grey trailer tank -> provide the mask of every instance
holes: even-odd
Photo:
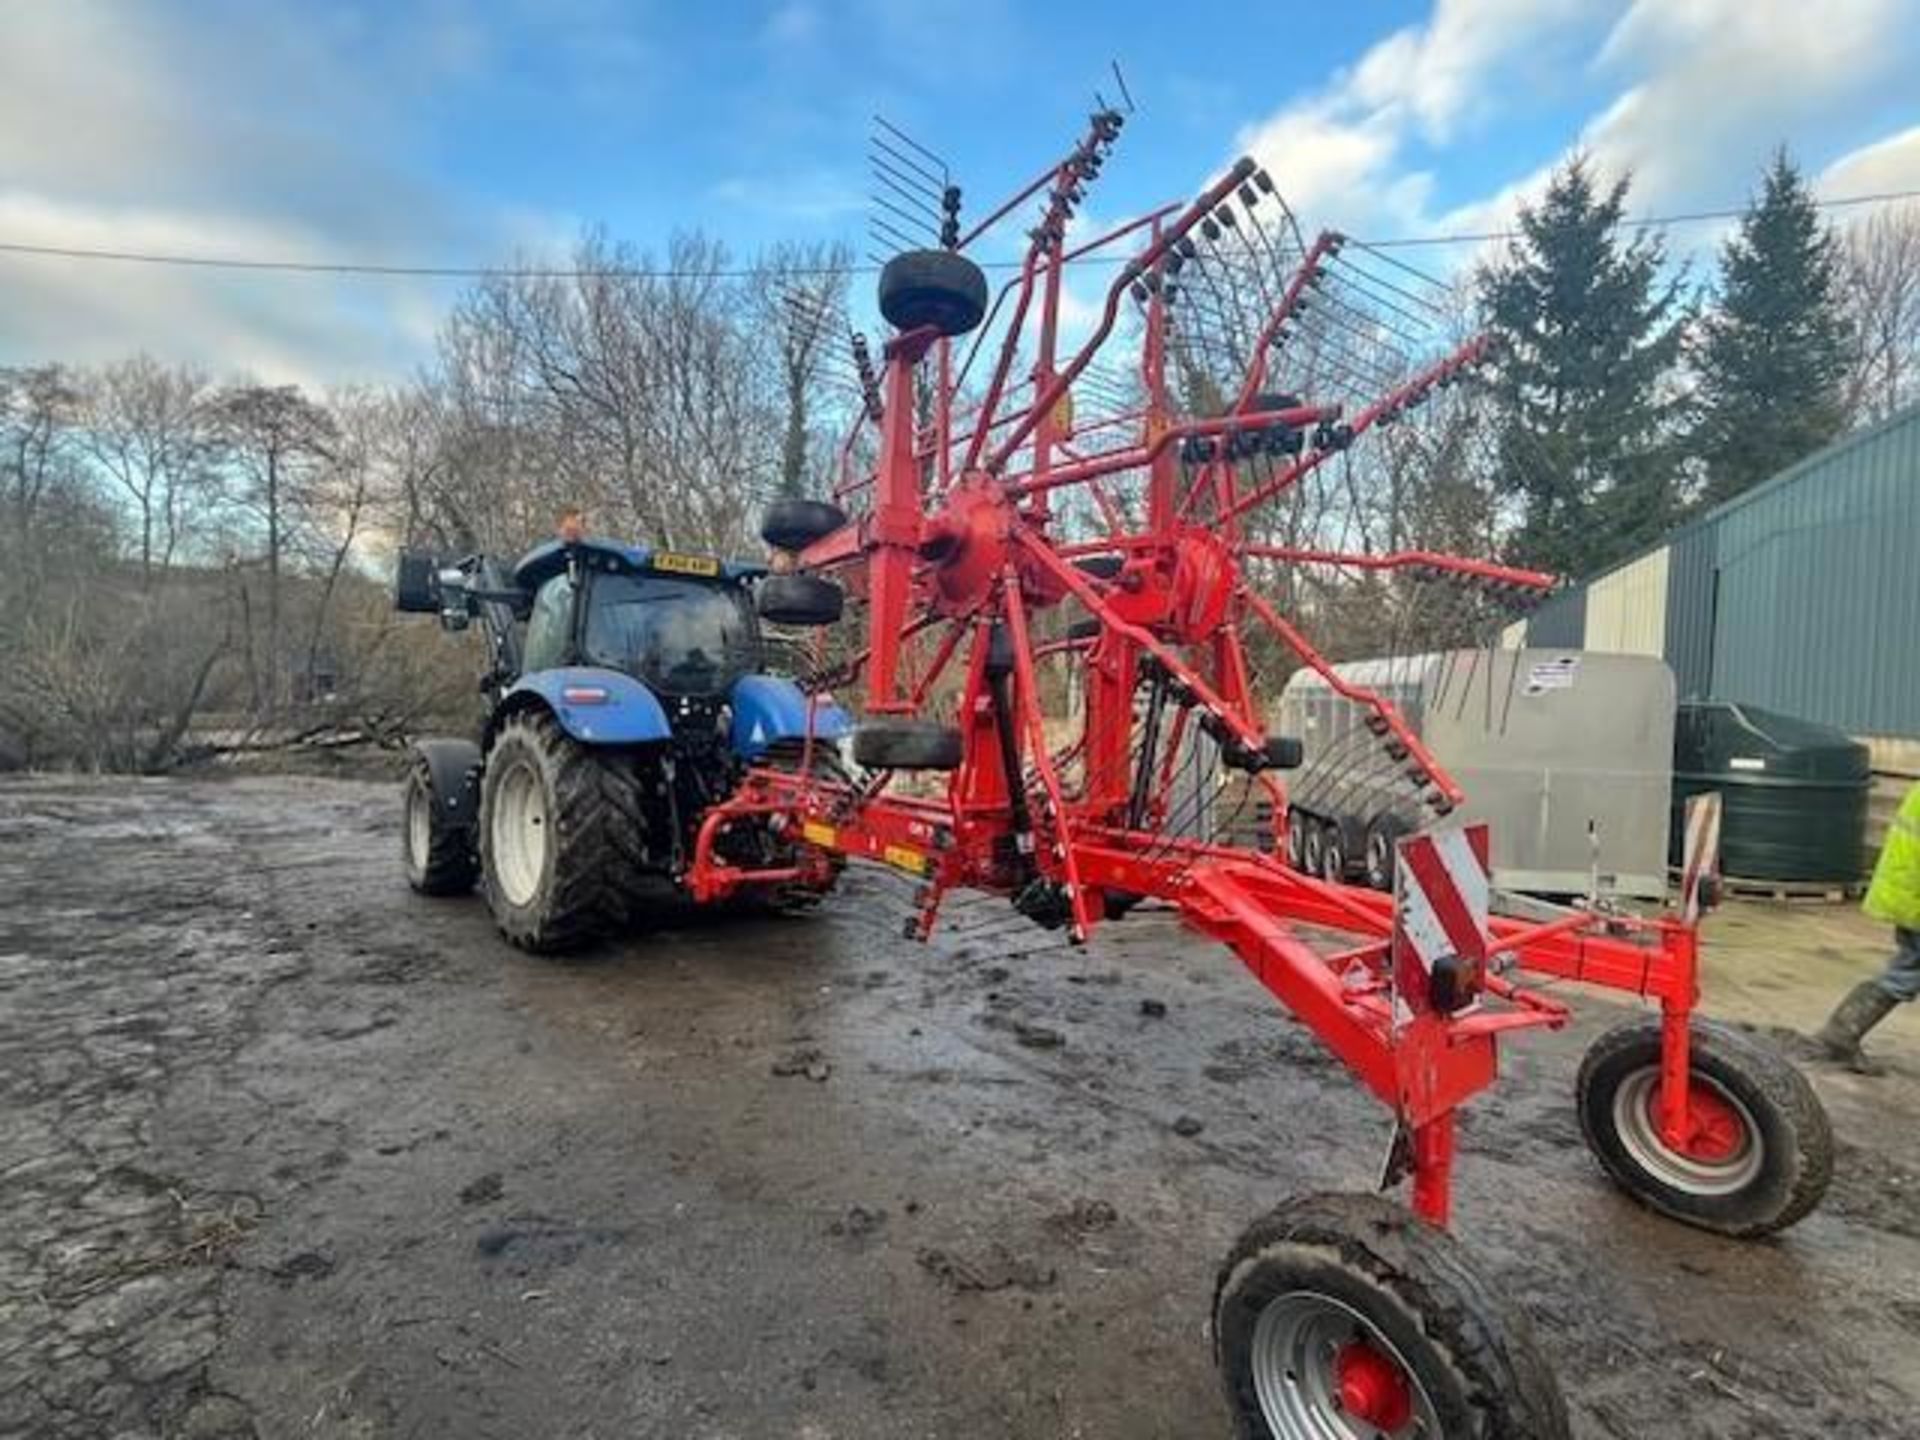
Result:
[[[1338,665],[1336,676],[1388,698],[1466,793],[1467,802],[1451,819],[1491,822],[1494,882],[1501,890],[1547,896],[1599,893],[1658,900],[1665,891],[1677,688],[1671,670],[1658,658],[1526,647],[1515,650],[1473,649]],[[1393,772],[1374,766],[1362,710],[1316,672],[1303,669],[1290,678],[1280,700],[1279,733],[1301,737],[1306,758],[1291,787],[1288,847],[1294,865],[1316,873],[1391,888],[1393,841],[1430,821]]]

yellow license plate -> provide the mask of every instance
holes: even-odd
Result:
[[[812,844],[825,848],[833,848],[837,841],[837,833],[834,827],[814,821],[807,821],[802,823],[801,832],[804,840]]]
[[[883,852],[883,857],[886,862],[911,874],[924,875],[927,864],[927,857],[922,853],[906,847],[895,845],[887,845]]]
[[[653,555],[650,567],[657,571],[711,577],[719,574],[720,568],[718,560],[708,557],[665,552]]]

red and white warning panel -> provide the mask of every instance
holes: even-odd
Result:
[[[1485,822],[1409,835],[1397,845],[1393,943],[1395,978],[1401,1000],[1415,1013],[1428,1009],[1453,1010],[1468,1002],[1477,990],[1489,950],[1490,832]]]
[[[1715,790],[1690,797],[1685,806],[1681,886],[1681,919],[1688,924],[1696,923],[1704,909],[1716,903],[1722,809],[1722,795]]]

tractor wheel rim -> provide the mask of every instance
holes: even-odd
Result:
[[[1758,1126],[1747,1107],[1711,1077],[1695,1072],[1691,1077],[1690,1102],[1693,1131],[1683,1149],[1673,1148],[1662,1134],[1660,1122],[1660,1070],[1652,1064],[1627,1077],[1614,1096],[1613,1119],[1623,1145],[1638,1166],[1662,1184],[1694,1196],[1723,1196],[1736,1193],[1750,1185],[1764,1169],[1765,1153]]]
[[[1443,1434],[1431,1399],[1405,1359],[1380,1330],[1356,1310],[1333,1296],[1298,1290],[1274,1297],[1259,1314],[1252,1339],[1251,1365],[1256,1397],[1269,1432],[1278,1440],[1440,1440]]]
[[[549,841],[545,786],[539,772],[528,762],[516,763],[500,781],[491,828],[494,877],[505,899],[514,906],[526,906],[537,896],[544,875]]]
[[[407,841],[409,858],[415,870],[424,872],[428,865],[431,846],[431,826],[430,799],[424,786],[416,784],[408,788],[406,806]]]

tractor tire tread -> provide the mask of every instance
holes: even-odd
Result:
[[[492,909],[503,933],[518,947],[537,953],[560,953],[584,946],[629,920],[632,900],[644,871],[644,823],[639,778],[625,752],[593,750],[575,743],[545,712],[527,711],[507,719],[494,743],[493,754],[506,744],[526,743],[547,756],[552,766],[552,830],[556,847],[550,892],[533,907],[538,912],[526,921],[495,904]],[[487,836],[491,821],[491,794],[482,789],[481,835]]]
[[[433,803],[432,769],[424,757],[416,756],[409,770],[407,786],[423,786],[429,798],[429,835],[427,856],[418,873],[413,872],[407,838],[403,833],[403,855],[411,887],[420,894],[437,897],[461,896],[471,893],[479,877],[480,865],[475,834],[471,826],[457,826],[441,822],[441,807]]]

